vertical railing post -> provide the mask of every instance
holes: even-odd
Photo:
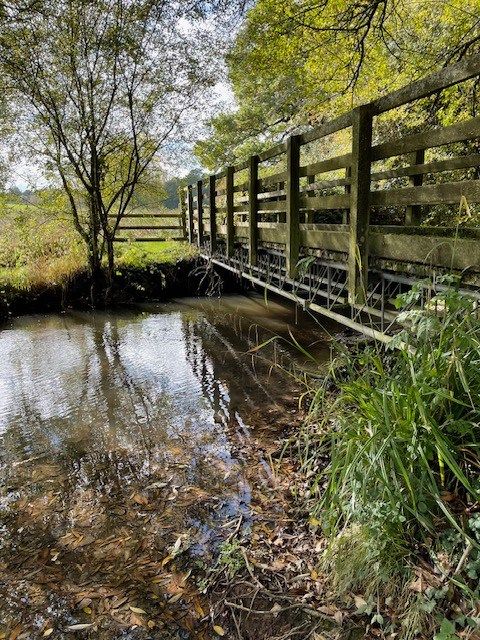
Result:
[[[367,289],[368,271],[368,242],[371,172],[372,123],[373,121],[371,105],[367,104],[356,108],[352,113],[352,153],[349,232],[348,279],[348,296],[350,304],[362,304],[365,300],[365,293]]]
[[[313,223],[314,221],[314,212],[312,211],[308,211],[305,215],[305,222],[308,223]],[[310,184],[314,184],[315,182],[315,175],[310,175],[308,176],[307,177],[307,183]],[[309,197],[311,197],[315,196],[315,192],[313,189],[312,191],[309,191],[305,194]]]
[[[248,221],[249,229],[249,262],[250,266],[257,266],[258,228],[258,173],[259,159],[258,155],[251,155],[249,161],[249,189],[248,187],[249,203]]]
[[[342,224],[348,224],[349,218],[349,210],[347,209],[343,211],[342,216]],[[351,180],[351,166],[347,166],[345,169],[345,178],[349,180]],[[351,184],[347,184],[345,187],[345,194],[350,194],[351,192]]]
[[[203,243],[203,185],[203,181],[199,180],[197,183],[197,209],[198,217],[197,215],[198,225],[198,232],[197,237],[198,247],[202,249]]]
[[[226,208],[227,254],[228,257],[233,256],[234,252],[234,176],[234,167],[228,165],[226,175]]]
[[[300,247],[299,206],[300,198],[299,190],[300,170],[300,138],[297,134],[289,137],[287,144],[287,170],[286,193],[286,261],[287,277],[294,278],[299,257]]]
[[[184,240],[187,238],[186,221],[186,195],[184,187],[179,187],[178,192],[179,203],[180,215],[180,222],[182,237]]]
[[[215,254],[216,248],[216,182],[216,175],[210,175],[209,180],[209,205],[210,217],[209,221],[210,235],[210,247],[211,255]]]
[[[406,210],[405,225],[410,226],[419,225],[421,221],[421,213],[422,209],[421,205],[409,205]],[[419,164],[423,164],[425,160],[425,150],[418,150],[410,155],[410,163],[414,165]],[[423,173],[409,177],[409,184],[412,186],[421,186],[423,183]]]
[[[188,228],[188,239],[189,243],[193,244],[194,240],[194,234],[193,211],[193,198],[192,185],[188,185],[187,192],[187,206]]]

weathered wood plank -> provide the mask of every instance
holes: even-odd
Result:
[[[371,231],[369,241],[369,249],[372,256],[394,261],[414,263],[421,263],[435,267],[451,268],[460,270],[469,269],[476,272],[480,272],[480,243],[476,240],[428,236],[406,235],[378,233]]]
[[[260,189],[264,188],[273,184],[277,184],[279,182],[285,181],[287,178],[287,172],[283,171],[263,178],[260,178],[258,184]]]
[[[421,205],[408,205],[406,210],[405,219],[405,225],[410,226],[420,224],[422,207]],[[423,164],[425,160],[425,151],[422,149],[413,153],[411,160],[413,165]],[[422,186],[423,182],[423,174],[410,176],[409,181],[412,187]]]
[[[447,144],[476,138],[480,137],[480,116],[469,120],[445,127],[417,134],[410,135],[400,139],[376,145],[372,148],[372,160],[375,161],[424,149],[433,148]]]
[[[250,265],[256,266],[257,262],[258,230],[258,202],[257,198],[258,186],[258,175],[259,159],[258,155],[253,155],[250,157],[249,168],[249,210],[248,212],[249,260]]]
[[[349,232],[344,230],[343,231],[329,230],[322,230],[310,228],[310,225],[300,225],[300,240],[301,246],[308,248],[315,249],[321,248],[327,250],[348,253],[349,247]]]
[[[138,238],[120,237],[116,236],[114,239],[114,242],[125,242],[129,243],[130,242],[134,243],[139,242],[155,242],[176,241],[185,241],[185,237],[181,236],[182,237],[136,237]]]
[[[443,238],[448,237],[452,238],[456,236],[460,238],[480,240],[480,227],[441,227],[419,226],[375,225],[370,225],[370,231],[377,234],[392,235],[392,234],[402,236],[406,235],[411,236],[411,235]]]
[[[259,223],[258,234],[258,241],[263,242],[281,244],[285,244],[287,236],[286,227],[285,223],[284,223],[275,228],[267,227],[261,227]]]
[[[216,175],[209,175],[209,219],[210,241],[210,250],[212,254],[216,251],[216,200],[215,196],[216,182]]]
[[[325,123],[305,133],[300,136],[300,144],[303,145],[344,129],[350,127],[352,123],[352,113],[351,111],[337,117],[335,119]]]
[[[424,185],[416,187],[408,187],[396,189],[373,191],[371,193],[371,206],[397,206],[435,204],[459,204],[462,196],[465,196],[469,202],[480,202],[480,181],[472,180],[466,181],[429,185]]]
[[[319,210],[337,209],[348,208],[350,205],[350,196],[347,194],[335,194],[337,195],[323,196],[317,196],[311,197],[304,195],[299,198],[300,209]]]
[[[234,167],[232,166],[227,167],[226,182],[226,215],[227,237],[227,256],[233,256],[234,250],[234,194],[233,190],[234,184]]]
[[[146,214],[140,213],[127,213],[122,215],[122,219],[127,218],[181,218],[183,213],[179,213],[144,213]],[[109,214],[108,218],[116,219],[118,215],[114,214]]]
[[[258,212],[282,212],[286,211],[286,201],[263,202],[259,201],[258,204]]]
[[[261,162],[265,161],[282,154],[286,152],[287,148],[287,143],[280,143],[259,154],[259,161]]]
[[[366,105],[355,109],[353,116],[352,145],[351,180],[350,193],[350,203],[348,273],[348,296],[350,304],[363,304],[365,300],[365,292],[368,286],[368,238],[370,195],[371,168],[372,130],[373,119],[370,105]]]
[[[204,234],[203,225],[203,181],[199,180],[197,183],[197,201],[198,221],[198,225],[197,242],[200,249],[203,244],[203,238]]]
[[[351,181],[350,178],[339,178],[341,179],[308,182],[310,183],[299,188],[301,193],[310,192],[313,190],[319,190],[332,188],[338,186],[343,186],[350,185]],[[308,176],[309,179],[314,176]]]
[[[188,229],[188,241],[192,244],[194,240],[194,223],[193,216],[194,218],[193,205],[193,194],[192,185],[188,185],[187,194],[187,207]]]
[[[287,144],[287,170],[286,193],[286,223],[287,235],[286,258],[286,265],[287,275],[292,278],[295,278],[297,264],[299,259],[300,243],[299,217],[300,201],[299,195],[300,163],[300,136],[294,135],[289,137]]]
[[[374,181],[386,180],[399,177],[405,177],[417,175],[434,174],[448,171],[452,171],[480,166],[480,154],[472,154],[438,161],[429,163],[419,164],[372,173],[371,179]]]
[[[302,177],[324,173],[331,171],[348,167],[351,163],[352,156],[350,153],[330,158],[325,160],[300,167],[300,176]]]
[[[142,230],[162,231],[160,230],[182,230],[182,225],[168,226],[162,226],[156,225],[158,226],[138,225],[130,225],[126,226],[120,225],[117,230],[119,231]]]
[[[376,115],[408,103],[415,100],[428,96],[440,90],[454,85],[474,77],[480,74],[480,56],[474,55],[454,65],[449,66],[426,77],[411,83],[387,95],[377,99],[372,102],[372,113]]]

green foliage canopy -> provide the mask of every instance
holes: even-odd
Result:
[[[259,151],[284,135],[306,125],[318,124],[338,114],[425,75],[435,69],[457,61],[480,50],[480,0],[474,0],[314,0],[258,0],[248,14],[245,22],[227,59],[230,77],[238,108],[231,112],[221,114],[211,120],[211,135],[196,146],[196,154],[206,166],[213,169]],[[475,87],[460,97],[461,109],[477,110]],[[438,101],[434,105],[436,111],[446,106]]]

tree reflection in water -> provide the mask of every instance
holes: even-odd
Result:
[[[287,377],[264,361],[252,357],[246,352],[268,333],[252,326],[261,306],[258,301],[241,298],[219,302],[180,304],[153,310],[22,318],[0,334],[0,440],[0,497],[1,541],[0,612],[7,629],[24,631],[31,638],[53,627],[58,638],[70,623],[94,624],[91,637],[209,638],[209,621],[202,621],[200,598],[187,574],[188,559],[197,556],[210,563],[219,542],[241,515],[243,526],[249,526],[250,480],[243,448],[254,439],[270,441],[285,418],[285,409],[297,391]],[[286,331],[286,324],[275,317],[283,307],[270,310],[263,319],[270,332]],[[289,358],[289,354],[277,346],[275,357]],[[181,554],[172,558],[175,542]]]

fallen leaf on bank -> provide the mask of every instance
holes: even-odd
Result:
[[[144,506],[148,505],[148,498],[141,494],[137,493],[133,495],[133,499],[136,503]]]
[[[205,615],[204,610],[196,598],[194,601],[194,606],[195,610],[199,616],[203,618]]]
[[[225,636],[225,632],[223,628],[221,626],[217,625],[216,624],[213,628],[213,629],[217,635],[222,636],[222,637]]]
[[[9,640],[16,640],[17,638],[20,634],[22,630],[22,627],[19,623],[11,632],[9,638]]]
[[[168,601],[171,605],[172,604],[178,601],[182,598],[183,594],[183,591],[172,596]]]
[[[153,620],[149,620],[147,624],[147,625],[149,629],[153,629],[155,626],[155,622]]]
[[[148,613],[146,611],[142,609],[137,607],[129,606],[129,608],[133,613],[140,614],[144,614]]]
[[[49,628],[45,630],[43,634],[43,637],[48,637],[53,633],[54,629],[53,628]]]
[[[76,624],[67,626],[67,630],[72,631],[80,631],[88,629],[92,627],[93,627],[93,623],[90,623],[86,624]]]

